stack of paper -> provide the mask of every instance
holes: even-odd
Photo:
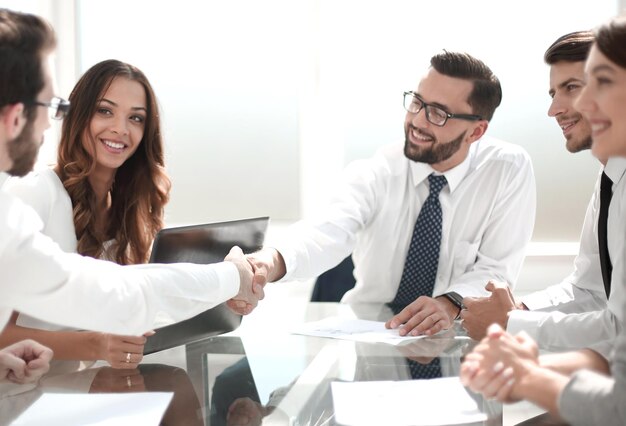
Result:
[[[63,394],[45,393],[19,417],[11,424],[20,426],[33,425],[108,425],[112,424],[129,425],[159,425],[162,418],[173,396],[172,392],[145,392],[141,393],[93,394]]]
[[[426,380],[358,382],[335,382],[331,384],[336,423],[343,425],[393,425],[397,426],[410,425],[445,425],[481,422],[487,419],[487,415],[480,411],[476,403],[464,388],[458,377]]]
[[[400,336],[397,329],[389,329],[385,328],[384,322],[355,319],[346,319],[338,317],[331,317],[318,321],[305,323],[300,325],[292,331],[295,334],[299,334],[311,336],[350,340],[364,342],[379,342],[397,345],[410,340],[420,339],[427,336]]]

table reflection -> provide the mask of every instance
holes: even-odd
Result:
[[[332,381],[386,381],[458,376],[461,360],[472,344],[458,326],[436,336],[408,342],[396,346],[382,343],[366,343],[289,334],[289,328],[297,322],[318,320],[333,315],[372,320],[386,321],[392,314],[387,306],[373,304],[352,306],[323,303],[309,303],[298,310],[289,307],[289,324],[276,318],[276,312],[286,313],[277,309],[264,314],[260,307],[260,314],[235,334],[213,337],[145,357],[143,363],[133,370],[117,370],[109,367],[87,366],[80,363],[56,362],[52,370],[35,386],[8,389],[0,388],[0,425],[10,423],[44,392],[83,393],[173,392],[173,399],[162,420],[162,425],[284,425],[291,424],[312,425],[335,424],[331,385]],[[490,415],[492,424],[501,423],[501,405],[472,395],[482,409]]]
[[[204,425],[202,409],[194,388],[186,371],[180,368],[162,364],[140,364],[138,368],[130,370],[114,369],[110,367],[91,368],[67,373],[57,374],[66,368],[53,368],[53,373],[45,377],[37,387],[28,388],[6,387],[2,388],[3,393],[0,402],[0,424],[8,424],[14,420],[30,405],[44,393],[119,393],[142,392],[173,392],[173,398],[164,415],[161,425]],[[81,368],[79,363],[75,363],[77,368]]]

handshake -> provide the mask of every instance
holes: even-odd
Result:
[[[275,249],[263,249],[251,255],[245,255],[239,247],[235,246],[230,251],[224,261],[231,262],[236,266],[240,276],[240,288],[238,294],[227,302],[227,306],[236,313],[243,315],[249,314],[257,305],[259,300],[264,299],[264,287],[267,282],[274,281],[284,275],[285,266],[281,255]]]

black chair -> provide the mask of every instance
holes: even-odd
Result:
[[[314,286],[311,298],[311,302],[339,302],[346,292],[354,287],[355,281],[353,274],[354,266],[351,256],[347,256],[343,261],[333,268],[325,272],[318,277]]]

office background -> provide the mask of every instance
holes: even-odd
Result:
[[[103,59],[116,58],[140,67],[152,82],[161,105],[168,169],[174,185],[165,221],[171,225],[269,215],[275,223],[286,223],[315,214],[348,161],[370,157],[381,145],[403,140],[402,91],[414,90],[432,55],[442,50],[464,50],[484,60],[500,78],[505,96],[488,130],[491,135],[523,146],[532,157],[538,184],[538,212],[533,242],[576,242],[599,164],[586,152],[573,155],[566,152],[561,131],[548,115],[548,69],[541,55],[553,40],[567,32],[594,27],[624,8],[626,0],[532,0],[514,3],[491,0],[426,2],[414,0],[266,0],[200,1],[110,0],[104,3],[85,0],[4,0],[2,6],[37,13],[49,19],[58,32],[60,42],[55,63],[59,96],[67,97],[77,78],[90,66]],[[54,162],[58,125],[48,132],[38,167]]]

